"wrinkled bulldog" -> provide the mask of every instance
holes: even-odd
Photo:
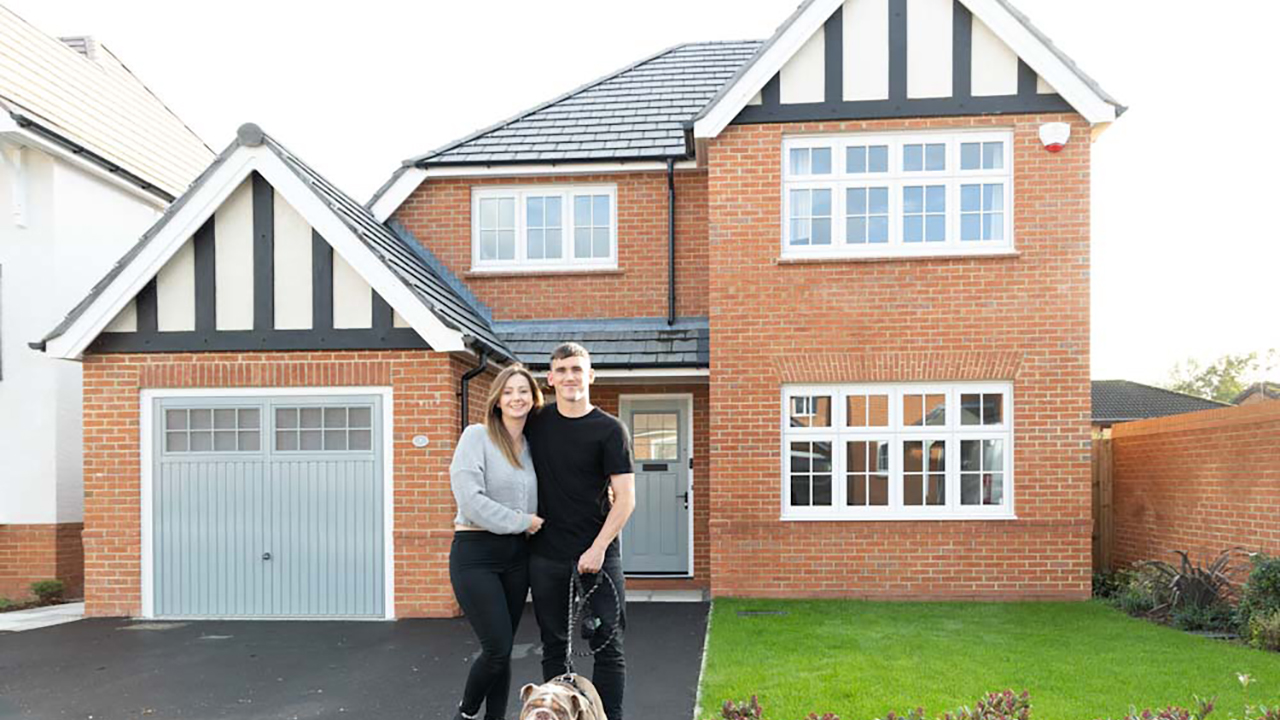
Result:
[[[522,706],[519,720],[607,720],[599,694],[593,684],[583,676],[567,673],[541,685],[527,684],[522,688],[520,695]]]

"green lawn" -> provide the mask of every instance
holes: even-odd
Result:
[[[1008,689],[1031,691],[1034,720],[1080,720],[1123,716],[1132,703],[1140,707],[1176,703],[1190,705],[1193,694],[1219,697],[1214,719],[1241,713],[1245,698],[1235,674],[1243,671],[1255,677],[1248,700],[1273,704],[1280,699],[1280,655],[1194,636],[1127,616],[1099,603],[894,603],[854,601],[791,601],[722,599],[714,603],[698,719],[717,717],[723,700],[759,696],[767,720],[796,720],[812,712],[835,712],[844,720],[869,720],[922,704],[932,715],[971,703],[985,691]],[[740,611],[781,610],[789,614],[740,616]]]

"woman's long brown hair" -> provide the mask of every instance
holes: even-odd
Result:
[[[529,410],[531,414],[540,410],[544,403],[542,392],[531,372],[522,364],[514,364],[505,368],[496,376],[491,385],[486,403],[487,410],[485,422],[490,439],[501,449],[504,455],[513,467],[521,468],[522,466],[513,441],[503,423],[500,403],[505,385],[514,376],[523,376],[529,384],[531,390],[533,407]]]

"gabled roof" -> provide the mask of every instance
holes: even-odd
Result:
[[[560,343],[572,341],[583,345],[591,353],[592,366],[600,369],[709,368],[710,342],[708,318],[681,318],[670,326],[664,318],[636,318],[589,320],[514,321],[495,323],[494,328],[515,354],[519,361],[535,369],[548,368],[550,352]]]
[[[28,129],[111,172],[121,173],[128,182],[170,200],[180,194],[212,159],[214,153],[106,48],[89,37],[71,38],[66,43],[43,33],[0,5],[0,112],[7,114],[18,127]]]
[[[959,0],[1019,57],[1041,76],[1089,122],[1095,124],[1113,121],[1125,108],[1087,75],[1007,0]],[[794,12],[699,112],[692,122],[695,138],[716,137],[764,86],[831,16],[844,0],[805,0]]]
[[[442,351],[464,350],[472,341],[487,347],[500,357],[512,356],[484,319],[403,239],[371,216],[369,212],[253,124],[242,125],[236,139],[219,156],[54,330],[38,345],[57,357],[76,358],[243,180],[253,172],[260,173],[435,350]]]
[[[1166,416],[1230,406],[1228,404],[1126,380],[1097,380],[1092,382],[1092,423],[1111,423]]]
[[[1280,399],[1280,383],[1264,381],[1252,384],[1232,399],[1231,404],[1237,405],[1255,394],[1261,394],[1266,399]]]

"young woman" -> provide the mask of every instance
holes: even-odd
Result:
[[[450,576],[455,595],[480,642],[482,652],[470,671],[455,720],[479,719],[482,702],[485,707],[484,720],[504,720],[511,681],[510,659],[513,639],[523,611],[529,584],[527,537],[542,528],[543,520],[537,514],[537,485],[532,459],[523,434],[526,418],[544,404],[542,394],[529,370],[514,364],[502,370],[494,380],[486,401],[486,423],[467,426],[458,443],[451,467],[451,485],[458,507],[450,559]]]

